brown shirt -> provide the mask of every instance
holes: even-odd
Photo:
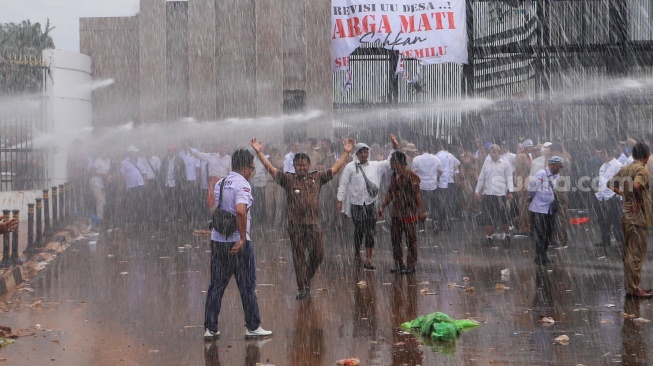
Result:
[[[413,172],[407,169],[404,174],[399,175],[393,173],[388,193],[391,197],[391,201],[393,202],[392,217],[403,218],[408,218],[417,216],[419,212],[417,197],[420,192],[420,178]]]
[[[328,169],[325,171],[319,172],[315,171],[311,172],[305,177],[300,177],[299,175],[291,173],[285,173],[278,169],[275,180],[286,192],[288,208],[288,219],[290,223],[299,224],[314,225],[319,223],[319,194],[321,187],[333,178],[332,170]]]
[[[640,161],[636,161],[621,168],[619,172],[610,180],[609,187],[613,187],[615,181],[619,180],[619,188],[624,192],[624,199],[622,215],[622,222],[647,228],[653,226],[653,222],[651,210],[651,201],[649,179],[649,173],[646,167]],[[635,198],[633,187],[635,182],[639,182],[644,188],[642,192],[642,205],[638,208],[634,207]]]

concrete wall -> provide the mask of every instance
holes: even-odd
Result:
[[[216,2],[216,48],[215,53],[217,96],[217,118],[244,117],[253,117],[256,113],[256,77],[258,70],[256,70],[256,36],[254,0],[222,0]]]
[[[215,120],[217,115],[215,61],[216,48],[215,43],[216,15],[215,0],[193,0],[188,3],[188,52],[189,74],[189,115],[199,120]]]
[[[83,140],[89,137],[93,114],[92,105],[92,95],[93,85],[91,75],[91,58],[86,55],[65,51],[48,49],[43,51],[43,59],[50,67],[50,77],[46,78],[46,88],[47,132],[52,140],[50,145],[53,149],[50,154],[47,165],[50,177],[50,185],[58,185],[67,181],[67,167],[68,149],[75,138]]]
[[[139,25],[139,44],[140,66],[139,72],[140,100],[140,123],[161,123],[167,121],[167,89],[166,66],[166,0],[140,0],[140,11],[138,15]]]
[[[98,127],[113,126],[131,121],[137,121],[140,115],[139,90],[140,67],[139,46],[139,25],[137,17],[112,17],[110,18],[80,18],[80,52],[91,57],[93,65],[92,78],[96,80],[113,79],[114,83],[108,88],[97,89],[93,93],[93,124]]]
[[[117,49],[118,57],[129,54],[129,47],[135,50],[138,72],[134,79],[139,88],[129,88],[117,83],[110,89],[120,89],[131,95],[136,89],[140,119],[144,122],[163,122],[176,119],[184,115],[187,102],[187,115],[198,120],[213,120],[234,117],[246,118],[251,117],[277,116],[283,113],[283,90],[302,90],[306,92],[306,110],[318,109],[326,113],[324,117],[308,126],[308,135],[329,136],[331,132],[332,78],[330,63],[330,31],[329,2],[311,3],[305,0],[191,0],[185,3],[187,22],[184,27],[182,6],[171,6],[177,10],[167,13],[165,0],[141,0],[140,13],[124,26],[132,27],[131,34],[138,33],[138,41],[119,41],[112,36],[89,34],[85,37],[83,32],[101,33],[104,29],[90,19],[82,19],[82,43],[94,48],[90,53],[105,56],[96,49],[113,50],[115,41],[123,45]],[[97,67],[116,69],[115,64],[104,61]],[[186,43],[182,40],[184,31],[187,39]],[[182,96],[187,83],[187,95]],[[106,75],[106,70],[96,73]]]
[[[167,117],[169,121],[174,121],[189,116],[189,97],[188,30],[188,2],[175,1],[173,2],[167,2],[166,43],[167,112]]]

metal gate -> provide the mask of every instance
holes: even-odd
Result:
[[[401,127],[411,139],[439,137],[471,143],[476,137],[516,141],[525,137],[541,141],[572,136],[582,142],[607,136],[618,138],[653,133],[653,113],[651,88],[653,68],[653,0],[468,0],[467,7],[470,63],[462,67],[450,64],[422,66],[418,83],[411,83],[394,75],[397,59],[396,53],[372,45],[357,50],[350,58],[352,84],[347,93],[343,93],[346,74],[334,75],[334,103],[335,127],[345,131],[373,130],[379,134],[389,127]],[[484,98],[493,102],[491,107],[472,112],[445,106],[466,98]],[[406,75],[413,76],[419,67],[416,60],[404,60]]]

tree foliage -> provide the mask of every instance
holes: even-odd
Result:
[[[42,50],[55,47],[50,32],[55,28],[50,26],[49,19],[43,28],[40,23],[32,24],[30,20],[25,20],[19,23],[11,23],[0,24],[0,95],[11,95],[25,93],[33,93],[39,91],[42,86],[42,73],[43,69],[41,58]]]

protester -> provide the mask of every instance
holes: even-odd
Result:
[[[518,212],[515,221],[517,232],[524,235],[528,235],[531,232],[530,217],[528,210],[529,203],[528,184],[530,175],[531,159],[528,152],[531,148],[526,146],[530,144],[532,147],[532,141],[526,140],[522,143],[518,144],[517,152],[518,152],[515,158],[515,174],[517,198]]]
[[[185,167],[183,161],[177,154],[177,147],[173,144],[168,147],[166,156],[162,162],[161,169],[159,176],[159,184],[162,188],[162,204],[164,212],[160,216],[167,221],[176,221],[179,217],[181,213],[181,187],[183,180]]]
[[[433,148],[429,146],[427,149],[428,151],[414,157],[412,163],[412,171],[419,177],[420,183],[420,194],[426,210],[435,224],[436,220],[437,200],[436,190],[438,186],[438,182],[442,174],[442,165],[439,158],[434,153]]]
[[[364,239],[366,251],[366,261],[363,266],[366,270],[376,270],[372,262],[373,250],[375,243],[374,233],[376,222],[376,203],[382,175],[391,168],[389,160],[379,161],[369,161],[369,146],[363,143],[357,143],[354,149],[355,159],[344,168],[341,178],[337,196],[337,210],[352,218],[354,226],[354,258],[356,266],[360,266],[362,262],[360,250]],[[394,149],[398,148],[399,144],[394,135],[390,134],[391,141]]]
[[[200,196],[201,192],[200,181],[200,160],[193,156],[191,148],[191,141],[186,141],[183,148],[178,155],[182,160],[185,168],[184,170],[185,174],[180,187],[181,193],[180,197],[181,201],[181,208],[184,213],[184,218],[187,222],[192,223],[198,219],[199,209],[201,200]]]
[[[231,164],[232,170],[227,177],[216,184],[214,189],[215,201],[220,203],[221,209],[236,216],[236,230],[230,235],[218,232],[214,227],[211,234],[211,282],[207,292],[205,308],[204,336],[205,340],[210,340],[220,335],[218,327],[218,318],[221,308],[223,294],[232,276],[235,278],[240,295],[245,318],[245,337],[252,337],[270,336],[273,332],[262,329],[256,292],[256,268],[254,254],[249,234],[251,223],[251,215],[249,211],[253,202],[249,180],[254,173],[254,158],[249,151],[241,149],[233,152]]]
[[[649,147],[642,143],[636,143],[631,150],[634,160],[632,164],[622,167],[616,175],[609,181],[608,186],[617,194],[623,197],[622,222],[623,239],[621,248],[624,267],[624,278],[626,295],[630,297],[645,298],[653,298],[653,293],[640,288],[640,276],[647,252],[648,231],[653,224],[651,209],[650,185],[649,174],[646,167],[650,154]]]
[[[123,176],[125,183],[125,191],[124,204],[123,211],[126,224],[141,222],[144,218],[144,212],[143,207],[145,202],[145,185],[144,174],[145,168],[142,164],[142,160],[139,165],[138,153],[141,151],[131,144],[127,149],[127,157],[121,163],[120,170]]]
[[[417,221],[425,222],[426,216],[420,192],[420,178],[407,167],[407,158],[404,153],[397,151],[390,156],[390,164],[393,172],[389,189],[378,211],[378,218],[383,217],[383,211],[389,204],[393,202],[391,229],[391,238],[395,267],[389,271],[393,273],[411,274],[415,273],[418,252],[416,227]],[[402,236],[405,232],[407,251],[406,266],[404,266],[402,244]]]
[[[535,236],[535,249],[536,253],[535,264],[545,266],[550,270],[552,262],[548,256],[547,252],[553,238],[555,221],[554,217],[557,205],[555,195],[555,185],[557,184],[558,174],[563,166],[563,159],[558,156],[552,156],[548,161],[548,167],[540,170],[533,176],[529,184],[529,195],[531,199],[529,210],[531,213],[531,223]]]
[[[604,162],[599,169],[598,182],[598,186],[595,195],[597,200],[596,211],[599,226],[601,233],[601,241],[595,244],[604,248],[610,246],[611,232],[616,240],[621,243],[623,239],[622,235],[621,212],[621,203],[620,196],[615,194],[606,184],[618,173],[622,166],[617,159],[612,156],[610,149],[606,146],[599,146],[596,150],[596,155]]]
[[[439,212],[438,217],[439,230],[451,230],[451,221],[454,211],[454,203],[456,200],[454,196],[455,192],[454,181],[455,183],[455,176],[461,163],[457,158],[447,151],[447,142],[441,138],[435,141],[434,147],[437,152],[436,154],[442,165],[443,174],[439,180],[437,191]]]
[[[285,173],[274,167],[262,152],[263,144],[255,138],[250,141],[252,147],[268,172],[274,177],[276,182],[286,191],[288,214],[288,228],[298,289],[297,299],[304,299],[310,297],[310,283],[322,260],[324,254],[322,238],[322,230],[319,218],[319,197],[321,187],[332,179],[335,174],[345,165],[348,154],[353,150],[354,140],[350,138],[344,145],[344,154],[337,160],[333,166],[325,171],[309,171],[310,165],[310,157],[303,153],[296,153],[293,158],[293,166],[296,173]]]
[[[207,163],[208,173],[208,195],[206,200],[209,208],[213,209],[215,206],[213,191],[216,183],[228,175],[231,168],[231,156],[227,154],[227,143],[217,144],[215,143],[211,145],[211,152],[201,152],[194,148],[190,149],[192,155],[196,158]]]
[[[512,202],[514,188],[513,186],[512,167],[507,161],[500,157],[501,151],[499,145],[493,144],[488,148],[489,160],[486,160],[481,169],[475,190],[475,199],[480,200],[482,194],[481,209],[485,226],[486,236],[485,242],[491,245],[493,238],[493,227],[496,225],[502,225],[504,230],[506,244],[510,244],[511,240],[509,220],[507,208],[507,200]]]
[[[95,215],[97,218],[97,222],[93,222],[92,230],[98,230],[104,223],[104,214],[106,202],[106,189],[105,184],[109,173],[111,169],[111,162],[104,151],[101,151],[98,158],[93,162],[93,166],[91,170],[90,188],[95,200]]]

